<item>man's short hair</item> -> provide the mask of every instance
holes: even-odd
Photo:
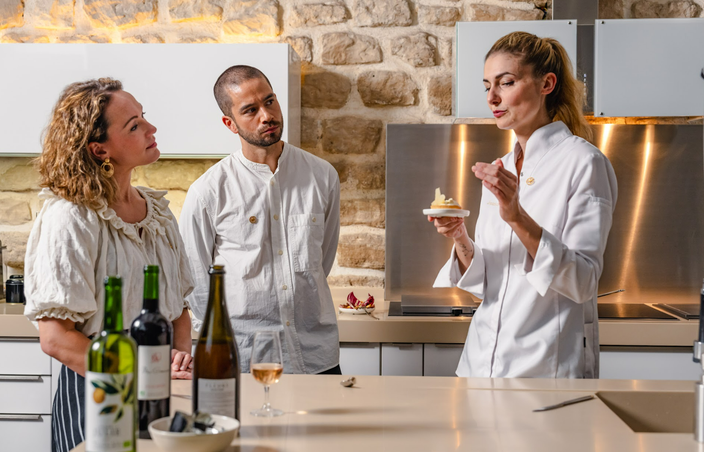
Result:
[[[224,115],[228,117],[232,115],[232,99],[227,89],[238,86],[247,81],[260,77],[264,79],[269,86],[273,88],[269,80],[259,69],[245,65],[235,65],[224,71],[217,80],[214,86],[214,94],[218,105]]]

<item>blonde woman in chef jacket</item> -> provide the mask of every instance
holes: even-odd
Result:
[[[500,129],[511,129],[516,133],[514,151],[491,163],[476,163],[471,170],[482,182],[482,197],[474,241],[469,237],[462,218],[430,218],[439,232],[454,241],[451,257],[437,276],[435,287],[460,287],[483,300],[473,318],[456,373],[463,377],[598,378],[598,357],[597,288],[603,265],[603,256],[617,198],[617,182],[610,162],[590,141],[590,129],[582,114],[583,89],[572,73],[572,65],[564,48],[554,39],[542,38],[523,32],[514,32],[498,40],[486,56],[483,82],[487,92],[487,100]]]
[[[68,452],[84,440],[85,396],[85,367],[90,338],[101,332],[104,312],[104,278],[108,275],[121,275],[122,283],[124,328],[128,328],[141,311],[143,290],[143,267],[148,264],[160,265],[160,312],[173,323],[172,378],[191,379],[191,324],[184,300],[194,286],[176,220],[168,207],[164,191],[131,186],[132,169],[155,162],[160,154],[155,137],[156,128],[145,119],[142,106],[117,80],[103,78],[70,84],[62,93],[54,109],[43,140],[43,151],[36,163],[44,188],[39,196],[44,202],[30,235],[25,258],[26,317],[37,322],[42,350],[62,363],[52,410],[52,451]]]

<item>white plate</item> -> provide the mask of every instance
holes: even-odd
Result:
[[[423,212],[424,215],[428,215],[434,217],[466,217],[470,215],[470,211],[461,209],[424,209]]]
[[[361,308],[357,309],[351,308],[345,308],[337,306],[340,313],[353,314],[362,314],[371,313],[376,309],[374,308],[367,308],[365,312],[365,310]]]

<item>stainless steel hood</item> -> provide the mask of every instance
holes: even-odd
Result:
[[[594,127],[596,144],[610,159],[617,175],[619,195],[606,253],[599,293],[622,289],[626,291],[599,299],[600,303],[624,302],[641,303],[689,303],[698,301],[704,270],[704,194],[702,125],[601,125]],[[499,130],[495,125],[391,125],[387,126],[386,251],[386,299],[399,302],[404,295],[469,299],[469,294],[456,289],[433,289],[432,285],[438,271],[449,257],[452,242],[438,234],[421,211],[431,203],[435,187],[441,187],[446,194],[457,199],[471,214],[466,224],[473,237],[482,187],[469,168],[477,161],[493,161],[511,150],[511,132]]]

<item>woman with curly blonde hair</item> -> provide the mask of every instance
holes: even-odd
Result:
[[[194,286],[175,218],[168,207],[164,192],[130,185],[133,168],[155,162],[160,154],[154,136],[156,129],[144,117],[142,106],[113,79],[103,78],[71,84],[63,91],[54,109],[43,142],[43,152],[36,162],[41,178],[43,206],[33,226],[25,259],[26,317],[37,322],[42,350],[62,363],[52,414],[52,450],[68,452],[84,440],[84,382],[86,355],[91,338],[101,331],[104,313],[103,279],[108,275],[120,275],[123,280],[123,317],[127,326],[139,315],[142,304],[144,265],[160,265],[159,309],[173,324],[172,378],[190,378],[191,323],[184,299]]]
[[[462,218],[428,218],[442,235],[453,239],[454,245],[449,261],[441,270],[435,282],[436,287],[459,287],[483,300],[474,315],[456,373],[464,377],[598,378],[599,346],[596,309],[598,283],[603,267],[603,258],[617,197],[617,182],[610,161],[588,141],[591,133],[582,113],[583,90],[572,72],[572,64],[559,41],[517,31],[499,39],[485,57],[483,84],[487,93],[487,102],[500,129],[515,131],[516,140],[513,151],[491,163],[478,162],[471,169],[482,182],[482,199],[475,229],[475,240],[470,239]]]

